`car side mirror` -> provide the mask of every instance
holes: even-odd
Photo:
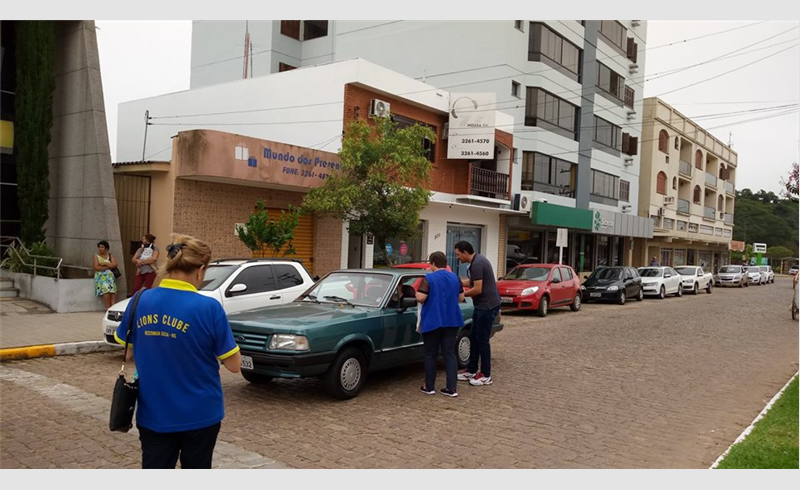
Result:
[[[669,278],[673,276],[671,275],[673,274],[667,273],[663,276],[666,278]]]
[[[239,283],[234,285],[227,291],[226,295],[227,297],[231,297],[244,292],[248,289],[246,285],[242,283]]]
[[[314,282],[318,282],[320,280],[320,276],[318,275],[317,275],[312,278],[312,279]]]
[[[553,281],[552,279],[551,284],[557,284],[561,282],[561,280],[557,278],[553,278]]]
[[[414,307],[418,305],[416,298],[408,296],[401,298],[399,307],[397,308],[398,312],[405,312],[406,309]]]

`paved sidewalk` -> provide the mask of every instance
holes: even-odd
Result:
[[[102,312],[67,313],[57,314],[45,306],[23,298],[3,298],[0,302],[0,350],[4,359],[11,349],[25,348],[33,346],[56,346],[64,344],[81,343],[81,351],[89,351],[102,350],[103,338],[101,330]],[[21,357],[37,357],[41,355],[56,355],[45,353],[50,350],[45,349],[43,354],[36,355],[25,355]],[[64,353],[72,353],[67,349]],[[29,349],[30,354],[35,351]]]

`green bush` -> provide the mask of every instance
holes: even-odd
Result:
[[[58,262],[54,250],[43,241],[32,243],[29,248],[30,256],[22,247],[15,247],[13,251],[8,249],[5,254],[5,258],[0,263],[0,267],[8,270],[13,273],[23,273],[34,274],[34,267],[31,267],[35,262],[37,266],[55,267]],[[35,270],[37,275],[47,277],[55,277],[55,271],[50,269],[45,269],[37,267]],[[52,259],[45,259],[38,257],[31,257],[31,255],[49,257],[55,257]]]

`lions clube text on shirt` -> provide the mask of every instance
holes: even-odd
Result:
[[[162,318],[161,324],[174,328],[179,331],[186,333],[190,325],[190,324],[169,315],[163,315]],[[152,314],[150,315],[146,315],[139,318],[137,324],[137,329],[141,328],[148,325],[154,325],[159,323],[159,314]],[[145,331],[145,335],[150,336],[163,336],[167,332],[153,331]],[[175,339],[175,333],[170,336]]]

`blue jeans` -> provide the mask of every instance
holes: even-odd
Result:
[[[422,334],[425,354],[424,360],[425,376],[425,384],[428,389],[435,389],[435,382],[437,367],[437,359],[440,349],[445,362],[446,378],[446,388],[452,391],[456,391],[457,387],[457,371],[458,367],[455,347],[458,328],[452,327],[441,327],[432,331]]]
[[[480,359],[480,372],[488,378],[491,374],[491,356],[490,339],[493,322],[500,310],[500,306],[492,309],[474,309],[472,326],[470,330],[470,359],[468,365],[467,371],[471,373],[477,373]]]

